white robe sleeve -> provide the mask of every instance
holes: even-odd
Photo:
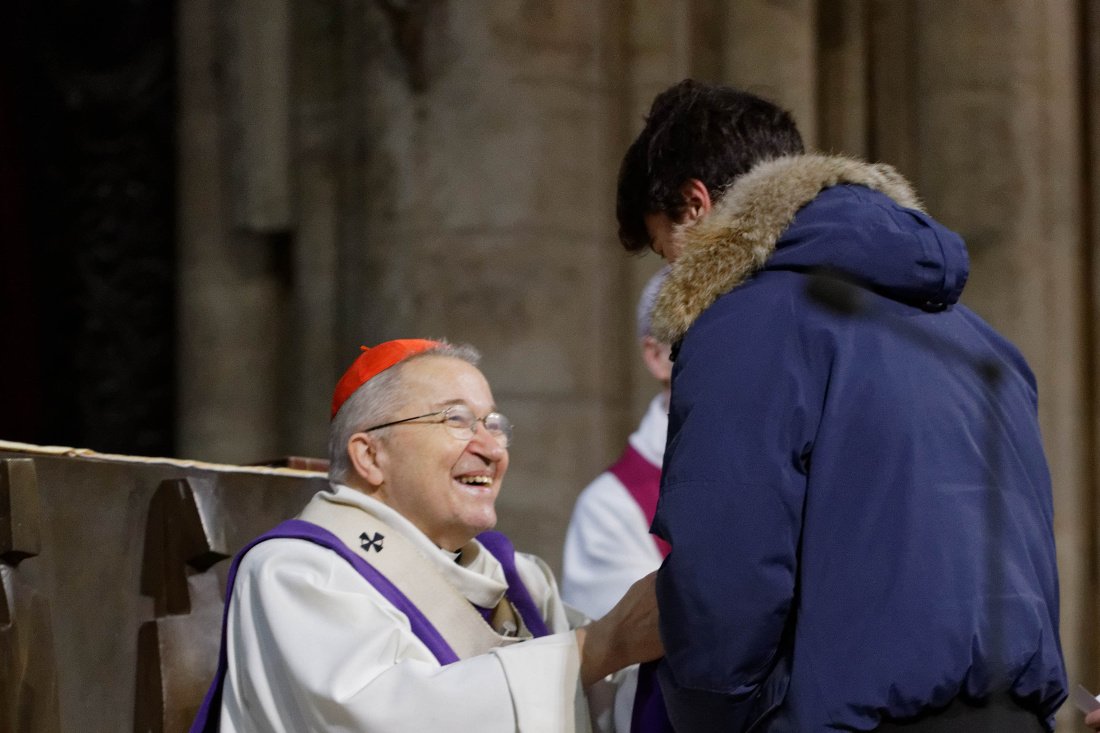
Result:
[[[563,561],[562,595],[565,601],[593,618],[601,618],[619,601],[633,583],[659,567],[661,558],[641,508],[618,479],[611,473],[605,472],[595,479],[578,498],[567,532]]]
[[[331,551],[302,540],[276,539],[260,543],[246,555],[239,568],[229,612],[227,632],[228,667],[223,695],[221,731],[399,731],[413,733],[471,730],[493,733],[555,733],[573,729],[579,661],[574,635],[569,631],[522,643],[441,667],[427,648],[413,635],[406,617],[395,609],[345,561]]]

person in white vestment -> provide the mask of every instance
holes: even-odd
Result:
[[[643,361],[648,371],[661,386],[661,391],[653,397],[636,431],[630,435],[623,455],[584,489],[576,502],[567,531],[563,555],[562,594],[566,603],[595,619],[606,615],[635,581],[658,569],[667,551],[667,544],[649,532],[656,506],[667,431],[671,371],[670,346],[656,339],[650,331],[651,313],[656,295],[668,272],[667,266],[648,279],[637,304],[637,334]]]
[[[487,547],[496,518],[495,504],[509,461],[510,422],[498,411],[472,348],[408,338],[365,349],[336,387],[330,436],[331,490],[319,493],[286,531],[254,544],[238,559],[226,613],[221,686],[211,690],[212,719],[223,733],[251,731],[478,731],[483,733],[587,730],[592,719],[607,721],[606,711],[589,711],[584,689],[594,694],[615,670],[661,656],[652,574],[637,583],[604,618],[578,627],[559,597],[552,573],[540,559],[516,552],[512,568]],[[540,617],[534,619],[513,596],[515,572]],[[388,571],[382,559],[397,557],[417,571]],[[375,568],[391,576],[397,595],[384,580],[367,582]],[[343,544],[319,544],[314,535],[348,540]],[[471,625],[454,620],[469,615],[476,608]]]

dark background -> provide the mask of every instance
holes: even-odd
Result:
[[[0,358],[0,439],[87,447],[102,451],[150,455],[174,454],[174,175],[174,2],[131,0],[18,0],[0,9],[0,318],[4,332]]]

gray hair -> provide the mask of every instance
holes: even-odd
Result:
[[[353,435],[374,424],[384,423],[395,419],[395,414],[408,400],[402,389],[402,373],[406,364],[426,356],[444,356],[460,359],[474,366],[479,364],[481,355],[472,345],[454,345],[439,339],[439,345],[408,357],[365,382],[345,401],[331,422],[329,433],[329,480],[333,483],[347,483],[351,467],[348,451],[348,443]],[[384,428],[375,433],[383,438],[390,428]]]

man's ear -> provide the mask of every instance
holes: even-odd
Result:
[[[671,379],[672,365],[670,358],[671,347],[660,342],[652,336],[648,335],[642,338],[642,350],[643,360],[651,375],[667,387]]]
[[[709,214],[712,208],[712,201],[709,191],[704,183],[697,179],[692,178],[687,180],[680,188],[684,203],[684,212],[681,224],[690,224]]]
[[[379,462],[378,451],[379,447],[377,439],[365,433],[354,433],[348,441],[347,449],[351,465],[356,474],[370,487],[375,488],[381,485],[384,479],[384,471]]]

